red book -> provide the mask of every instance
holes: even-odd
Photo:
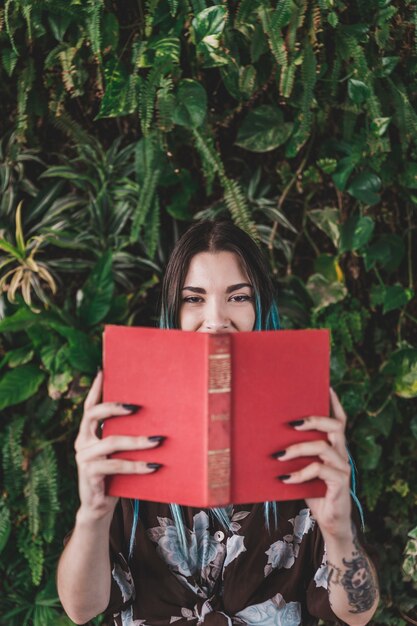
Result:
[[[329,334],[327,330],[260,331],[217,334],[110,325],[104,329],[104,400],[138,404],[144,407],[136,414],[105,419],[102,435],[162,435],[168,437],[161,446],[150,450],[120,452],[113,456],[163,464],[156,473],[142,475],[119,475],[108,477],[107,488],[110,495],[200,507],[324,496],[326,487],[322,480],[312,480],[300,485],[285,484],[275,477],[299,469],[314,461],[312,456],[289,461],[277,461],[271,454],[297,442],[327,438],[317,431],[301,432],[288,425],[289,421],[312,415],[329,415]]]

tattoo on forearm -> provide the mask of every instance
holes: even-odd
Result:
[[[353,526],[354,540],[354,551],[351,559],[343,559],[344,571],[340,568],[328,562],[329,572],[328,581],[329,585],[341,585],[344,589],[348,597],[348,603],[352,608],[348,612],[356,614],[368,611],[374,604],[377,597],[377,584],[368,560],[357,539],[356,532]]]

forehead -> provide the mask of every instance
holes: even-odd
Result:
[[[243,267],[240,259],[235,253],[228,251],[222,251],[218,252],[200,252],[192,257],[189,265],[184,284],[188,285],[192,282],[212,282],[228,284],[244,280],[248,281],[247,275]]]

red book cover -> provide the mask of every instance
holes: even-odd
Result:
[[[102,435],[164,435],[166,439],[160,447],[141,451],[126,451],[114,454],[123,458],[160,463],[164,466],[154,473],[143,475],[119,475],[108,477],[108,493],[116,496],[202,507],[324,496],[326,486],[319,479],[291,486],[276,479],[277,475],[290,473],[311,463],[315,458],[308,457],[279,462],[270,455],[297,442],[326,438],[325,433],[298,431],[288,425],[289,421],[312,415],[329,415],[329,334],[327,330],[297,330],[263,331],[216,334],[109,325],[105,329],[103,346],[104,356],[104,381],[103,400],[143,405],[143,409],[136,414],[105,419]]]

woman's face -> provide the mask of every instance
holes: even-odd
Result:
[[[180,309],[180,328],[183,330],[214,333],[227,332],[252,331],[255,323],[254,292],[248,278],[240,266],[237,255],[228,251],[215,252],[202,252],[195,255],[191,260],[181,294],[182,303]]]

